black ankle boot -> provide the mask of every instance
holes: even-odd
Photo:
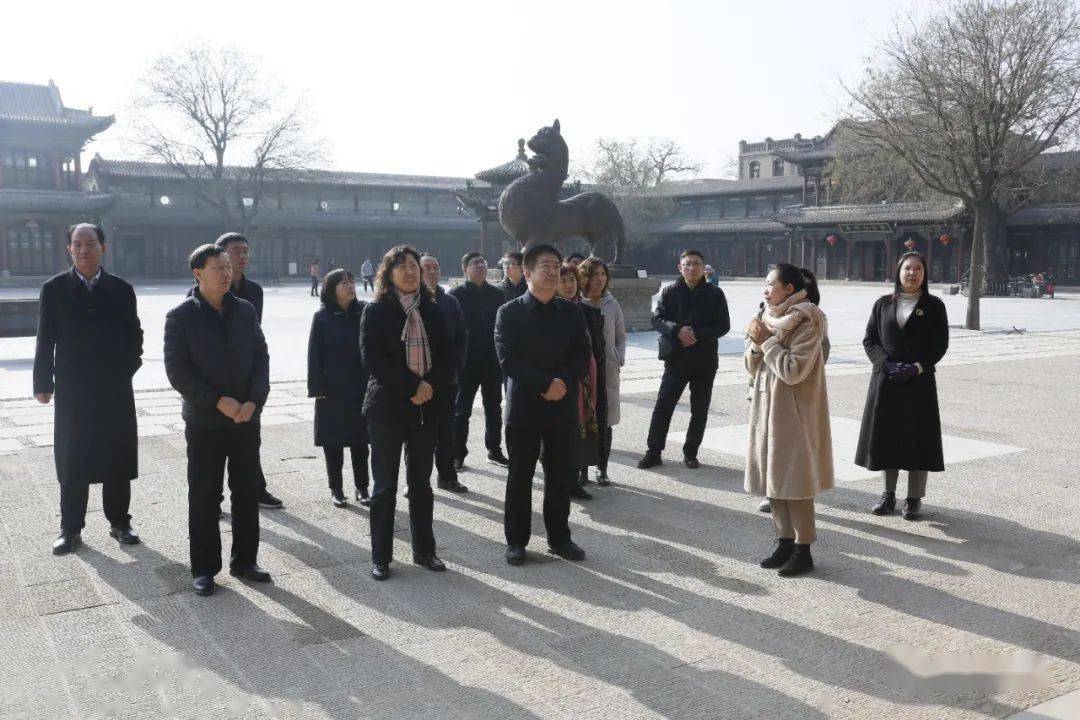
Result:
[[[890,492],[886,491],[882,495],[880,502],[872,508],[872,513],[876,515],[885,515],[896,511],[896,497],[895,492]]]
[[[915,520],[919,518],[921,514],[921,499],[915,498],[906,498],[903,510],[903,518],[906,520]]]
[[[793,553],[784,565],[778,570],[778,574],[785,577],[796,576],[806,573],[812,570],[814,566],[809,544],[795,544]]]
[[[794,540],[786,538],[778,538],[776,547],[771,555],[764,559],[759,563],[762,568],[771,569],[779,568],[785,564],[791,556],[794,551]]]

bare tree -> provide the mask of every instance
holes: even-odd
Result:
[[[321,158],[320,144],[311,137],[302,100],[291,96],[270,80],[256,62],[235,48],[200,44],[175,50],[156,59],[136,93],[134,131],[147,159],[165,163],[185,178],[199,201],[217,210],[223,230],[249,231],[257,219],[269,179],[280,181],[297,178]]]
[[[962,200],[974,217],[969,298],[965,327],[980,328],[979,304],[985,276],[1001,276],[1007,269],[1004,214],[1000,204],[1001,194],[1020,184],[1023,171],[1047,149],[1076,134],[1080,120],[1080,15],[1070,0],[951,0],[943,9],[923,19],[912,17],[897,22],[895,33],[880,43],[876,54],[881,64],[870,67],[857,87],[846,87],[855,121],[850,128],[857,138],[902,160],[927,187],[936,192]]]

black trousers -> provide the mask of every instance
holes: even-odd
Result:
[[[66,533],[79,533],[85,526],[85,517],[88,503],[89,483],[72,481],[67,483],[60,483],[61,530]],[[131,492],[130,479],[107,481],[102,484],[102,492],[103,512],[112,526],[127,526],[131,518],[129,511]]]
[[[373,291],[374,285],[374,281],[373,277],[366,277],[362,277],[363,290],[367,291]]]
[[[506,433],[510,464],[505,494],[504,532],[508,546],[527,546],[531,534],[532,502],[531,490],[537,461],[541,459],[544,470],[543,516],[549,545],[555,546],[571,540],[568,522],[570,500],[568,483],[573,472],[570,459],[575,430],[573,422],[562,424],[549,424],[545,426],[506,425]]]
[[[344,446],[324,446],[323,450],[330,490],[337,494],[343,494],[343,482]],[[369,481],[368,467],[369,451],[368,445],[364,443],[351,446],[350,450],[354,487],[366,497]]]
[[[600,427],[600,435],[599,458],[598,468],[604,475],[607,472],[611,449],[613,436],[612,432],[613,428],[610,426]]]
[[[434,454],[434,460],[439,483],[453,484],[457,483],[457,473],[454,467],[454,459],[459,450],[456,440],[456,426],[454,420],[455,405],[452,399],[456,399],[457,391],[457,385],[450,385],[445,396],[442,400],[436,399],[438,414],[438,419]]]
[[[186,424],[189,536],[192,576],[215,575],[222,569],[220,532],[218,519],[219,503],[223,487],[225,466],[229,466],[229,485],[231,497],[232,546],[230,564],[236,568],[256,564],[259,541],[258,488],[257,471],[261,429],[258,424],[242,423],[230,428],[222,428]]]
[[[435,540],[433,532],[433,494],[430,482],[436,434],[436,421],[430,418],[423,424],[407,423],[379,418],[368,422],[373,480],[370,513],[372,559],[374,564],[388,564],[392,559],[394,521],[401,456],[404,447],[406,462],[406,478],[413,555],[430,555],[435,553]]]
[[[457,457],[462,460],[468,455],[467,443],[469,432],[469,424],[477,389],[481,392],[485,418],[485,445],[488,451],[502,450],[502,418],[503,378],[498,366],[479,370],[466,368],[459,379],[455,404],[455,439],[457,446]]]
[[[319,278],[316,276],[311,276],[311,286],[310,295],[314,297],[318,296],[318,290]]]
[[[691,418],[683,446],[684,457],[695,458],[703,438],[710,404],[716,368],[694,373],[688,373],[666,364],[651,420],[647,442],[649,450],[658,452],[664,449],[669,428],[673,413],[686,386],[690,385],[690,400]]]

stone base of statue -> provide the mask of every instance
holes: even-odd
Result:
[[[653,309],[653,297],[659,292],[661,283],[659,279],[646,277],[644,271],[639,272],[636,267],[623,265],[610,265],[611,287],[610,291],[619,303],[624,316],[627,332],[638,332],[652,330],[651,320]]]

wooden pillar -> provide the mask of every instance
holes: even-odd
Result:
[[[885,253],[884,255],[883,274],[882,280],[888,282],[889,278],[889,269],[893,263],[892,250],[895,240],[895,238],[890,238],[883,241]]]
[[[964,253],[963,251],[966,232],[961,232],[957,244],[957,257],[956,261],[957,269],[957,276],[956,281],[958,285],[962,282],[963,270],[963,261]]]
[[[83,187],[81,161],[81,150],[77,149],[74,154],[75,187],[73,189],[81,191]]]
[[[480,243],[479,252],[486,255],[487,227],[487,217],[485,212],[480,219]]]
[[[851,279],[851,270],[853,246],[853,242],[850,236],[846,236],[845,239],[845,259],[844,278],[846,281]]]
[[[928,277],[928,283],[934,282],[932,258],[935,239],[933,236],[928,239],[928,244],[926,257],[926,261]]]
[[[787,261],[789,264],[793,262],[794,246],[794,241],[792,232],[786,233],[786,237],[788,248],[787,257]]]
[[[755,242],[756,270],[756,274],[759,276],[764,276],[764,264],[763,260],[764,250],[764,241],[762,238],[758,238]]]
[[[816,275],[817,271],[817,259],[819,240],[814,237],[811,241],[811,257],[809,269]]]

